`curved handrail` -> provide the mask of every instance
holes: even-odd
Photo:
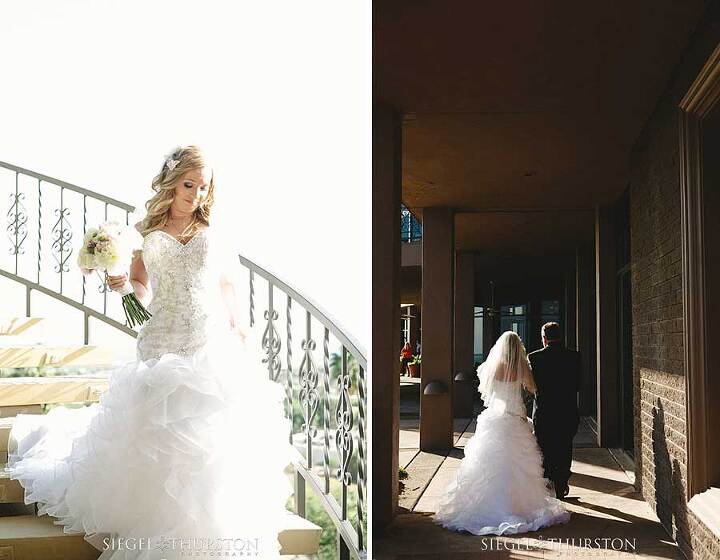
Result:
[[[258,274],[266,280],[283,291],[307,310],[341,342],[355,357],[362,368],[367,369],[366,355],[363,349],[352,336],[346,334],[344,330],[339,327],[337,321],[330,318],[329,314],[321,309],[319,305],[315,303],[310,299],[302,295],[278,277],[242,255],[238,255],[240,262],[247,268]]]
[[[61,180],[1,161],[0,166],[14,172],[32,177],[45,182],[51,183],[64,188],[99,200],[118,207],[131,213],[135,211],[135,207],[131,205],[107,196]]]

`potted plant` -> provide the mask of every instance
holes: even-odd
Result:
[[[405,481],[408,477],[409,479],[409,474],[405,468],[401,466],[399,468],[398,478],[399,480],[399,493],[402,494],[405,488],[405,484],[404,479]]]
[[[408,364],[408,368],[410,377],[420,377],[421,355],[414,355],[412,361]]]

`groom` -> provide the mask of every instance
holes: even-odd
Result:
[[[553,481],[557,498],[564,498],[569,492],[568,482],[571,474],[572,442],[578,428],[579,416],[577,405],[577,393],[580,389],[581,377],[581,361],[579,352],[567,349],[562,345],[560,325],[549,321],[541,329],[543,348],[528,355],[537,389],[533,414],[534,432],[543,456],[544,476]]]

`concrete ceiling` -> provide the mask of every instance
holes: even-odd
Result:
[[[506,255],[526,256],[543,254],[550,255],[574,254],[574,250],[577,245],[592,242],[594,238],[594,211],[558,211],[526,212],[501,212],[459,213],[455,215],[456,238],[456,247],[461,250],[479,252],[487,256],[495,255],[499,256]]]
[[[572,228],[566,210],[587,209],[614,201],[628,185],[630,152],[678,62],[704,9],[704,0],[665,0],[622,2],[521,1],[496,3],[461,0],[450,3],[438,0],[386,1],[374,3],[374,101],[390,104],[403,114],[403,201],[421,220],[423,207],[450,206],[459,209],[514,209],[543,208],[563,217],[563,235],[585,235],[588,225],[581,220]],[[458,242],[462,248],[481,250],[488,244],[484,232],[505,230],[507,218],[472,213],[458,220]],[[515,226],[517,240],[527,240],[547,223],[547,213],[520,216]]]

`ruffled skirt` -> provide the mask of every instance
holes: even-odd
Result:
[[[434,516],[435,521],[447,528],[479,535],[493,534],[504,535],[534,531],[550,525],[567,522],[571,516],[561,501],[555,498],[546,487],[547,480],[543,477],[542,456],[532,431],[530,420],[524,417],[489,409],[478,415],[476,430],[465,447],[465,456],[458,468],[457,476],[447,489]]]
[[[231,346],[216,343],[190,356],[164,354],[160,358],[134,361],[109,372],[109,387],[97,403],[81,408],[56,407],[44,415],[18,415],[13,427],[7,472],[24,486],[26,503],[38,502],[39,514],[52,514],[68,533],[80,533],[102,552],[101,560],[187,558],[189,550],[227,550],[252,554],[256,558],[276,558],[279,554],[277,535],[287,514],[285,505],[293,490],[284,470],[296,454],[289,442],[290,425],[283,412],[284,388],[269,380],[259,360],[237,343]],[[109,547],[112,537],[135,539],[133,547]]]

